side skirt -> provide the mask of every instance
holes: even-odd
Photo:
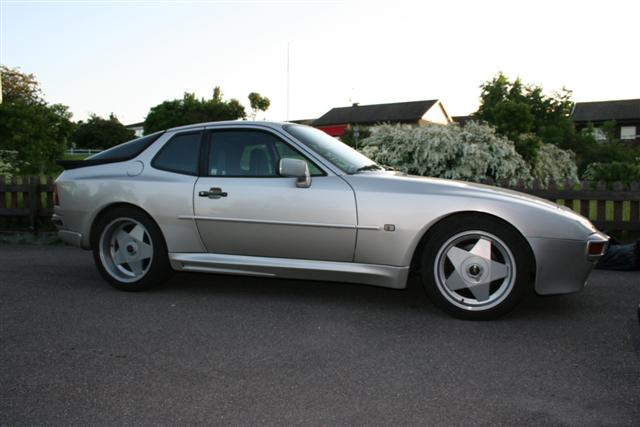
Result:
[[[179,271],[211,273],[310,280],[358,283],[398,289],[405,288],[410,267],[401,267],[341,262],[246,256],[205,253],[169,253],[169,258],[173,269]]]

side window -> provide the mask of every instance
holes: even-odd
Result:
[[[276,142],[276,149],[280,158],[290,158],[299,159],[307,161],[307,162],[311,176],[323,176],[324,174],[317,166],[309,161],[301,154],[297,151],[292,148],[288,145],[281,141]]]
[[[249,130],[223,130],[212,132],[211,147],[209,152],[208,169],[209,176],[252,177],[277,177],[279,159],[286,157],[307,160],[312,175],[325,175],[321,170],[306,159],[299,153],[275,136],[268,132]]]
[[[197,133],[178,134],[168,141],[152,161],[152,166],[158,169],[184,174],[193,175],[197,175],[198,171],[201,136],[201,132],[195,132]]]

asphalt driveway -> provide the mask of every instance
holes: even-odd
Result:
[[[0,245],[0,425],[43,424],[207,424],[404,425],[499,424],[640,425],[640,331],[636,312],[640,297],[640,273],[595,272],[588,288],[578,295],[528,299],[513,313],[493,323],[453,320],[431,306],[418,288],[402,291],[342,284],[186,274],[176,274],[166,286],[146,293],[124,293],[112,289],[99,277],[89,253],[71,247]]]

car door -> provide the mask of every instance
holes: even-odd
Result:
[[[194,188],[194,213],[198,229],[204,244],[210,253],[270,257],[352,262],[356,239],[356,205],[353,190],[344,180],[330,172],[321,169],[273,131],[258,127],[208,130],[207,147],[203,155],[206,165]],[[295,178],[278,176],[278,161],[284,157],[301,158],[307,161],[312,177],[311,187],[298,189]]]

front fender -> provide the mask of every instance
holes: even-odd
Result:
[[[479,186],[445,180],[421,179],[362,174],[350,176],[346,178],[355,190],[358,210],[358,224],[367,227],[358,231],[355,262],[401,266],[409,266],[415,250],[423,237],[432,226],[444,218],[457,213],[468,212],[488,214],[502,219],[512,225],[526,238],[547,238],[583,241],[596,230],[588,220],[555,204],[518,193],[485,186]],[[395,232],[383,231],[385,224],[394,226]]]

